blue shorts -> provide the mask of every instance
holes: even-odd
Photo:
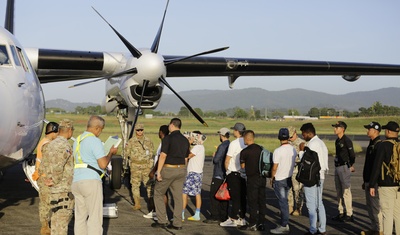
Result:
[[[183,188],[183,194],[186,194],[190,196],[195,196],[201,193],[203,173],[189,172],[184,183]]]

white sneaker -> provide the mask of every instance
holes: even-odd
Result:
[[[285,227],[284,227],[280,225],[278,225],[275,229],[271,229],[270,232],[270,233],[275,234],[286,234],[290,232],[289,227],[287,224]]]
[[[156,212],[151,211],[147,214],[143,215],[144,218],[151,219],[156,216],[155,213]]]
[[[230,218],[229,218],[225,221],[220,223],[220,226],[225,227],[237,227],[237,223],[235,222],[236,221]]]
[[[237,225],[239,226],[243,226],[247,225],[247,223],[245,219],[243,218],[239,218],[238,220],[234,220]]]

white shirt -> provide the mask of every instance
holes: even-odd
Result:
[[[227,171],[227,175],[231,173],[232,172],[238,172],[241,170],[240,161],[240,154],[241,150],[245,148],[246,146],[242,137],[239,137],[231,142],[228,148],[227,156],[230,156],[231,158],[228,167]]]
[[[274,150],[273,155],[273,162],[274,164],[278,164],[278,167],[275,176],[275,180],[283,180],[292,176],[295,162],[295,159],[297,155],[296,149],[291,145],[289,144],[284,144]]]
[[[195,155],[193,157],[189,159],[187,168],[187,172],[203,173],[203,169],[205,157],[205,149],[203,145],[194,145],[190,152]]]
[[[154,166],[155,166],[158,160],[159,156],[161,152],[161,145],[163,144],[160,143],[157,149],[156,154],[154,158]]]
[[[312,150],[318,153],[319,160],[321,168],[320,173],[320,177],[321,179],[325,179],[325,173],[326,175],[329,169],[328,164],[328,150],[324,142],[316,135],[310,140],[310,141],[306,143],[306,146],[310,148]],[[299,155],[301,160],[302,156],[303,158],[304,151],[300,151]]]

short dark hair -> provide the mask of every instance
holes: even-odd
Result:
[[[251,135],[254,139],[255,135],[255,134],[253,130],[245,130],[243,133],[243,137],[247,136],[245,135]]]
[[[180,129],[181,129],[182,122],[181,121],[179,118],[172,118],[170,122],[170,124],[172,124],[176,127]]]
[[[169,132],[168,125],[162,125],[161,127],[160,125],[159,131],[161,131],[165,136],[169,134]]]
[[[303,132],[307,133],[311,133],[315,135],[316,133],[315,128],[312,123],[306,123],[302,125],[300,129]]]

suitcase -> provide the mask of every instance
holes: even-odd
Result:
[[[118,208],[116,204],[117,203],[105,203],[107,204],[103,204],[103,217],[106,218],[118,218]]]

